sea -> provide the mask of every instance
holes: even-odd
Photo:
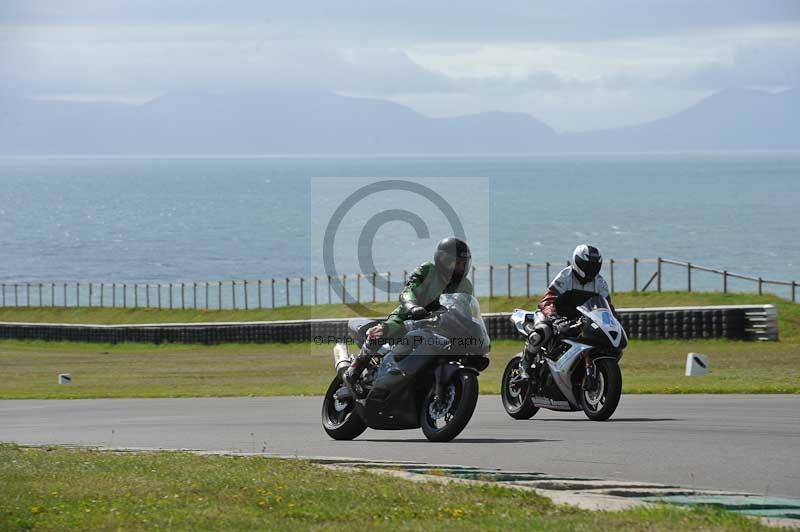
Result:
[[[246,157],[0,157],[0,281],[5,283],[94,282],[149,283],[277,279],[346,274],[350,277],[373,270],[394,272],[394,280],[431,256],[438,239],[456,233],[468,239],[485,289],[489,264],[495,265],[495,292],[507,291],[508,264],[512,265],[514,292],[524,291],[525,275],[539,292],[579,243],[592,243],[604,252],[606,278],[611,258],[617,259],[616,290],[632,287],[629,259],[667,258],[769,279],[800,280],[800,153],[676,153],[652,154],[519,156]],[[685,269],[669,265],[662,276],[665,288],[683,288],[687,282]],[[692,289],[721,289],[720,276],[695,271]],[[650,278],[656,266],[645,260],[639,266],[638,289]],[[732,289],[752,286],[732,279]]]

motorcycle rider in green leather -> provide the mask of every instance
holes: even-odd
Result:
[[[400,304],[389,316],[387,320],[372,327],[366,333],[367,340],[373,342],[400,340],[405,334],[404,321],[425,319],[433,311],[439,308],[439,296],[444,293],[462,293],[473,294],[473,286],[469,279],[471,263],[471,252],[465,241],[455,237],[448,237],[438,243],[433,261],[424,262],[412,273],[399,297]],[[343,375],[343,380],[352,390],[354,381],[360,376],[372,355],[362,352],[349,367]]]

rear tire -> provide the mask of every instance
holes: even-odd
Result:
[[[596,392],[590,392],[583,390],[580,395],[582,409],[589,419],[595,421],[603,421],[609,419],[615,411],[621,398],[622,380],[621,372],[617,361],[610,359],[601,359],[594,362],[598,372],[598,380],[602,388]]]
[[[458,370],[445,388],[448,394],[454,394],[441,417],[434,417],[430,411],[437,409],[437,405],[433,404],[435,390],[431,389],[423,401],[420,416],[420,424],[423,432],[428,440],[436,442],[446,442],[450,441],[463,431],[473,415],[476,406],[479,393],[478,377],[473,372],[465,370]],[[444,423],[441,427],[436,424],[444,418]]]
[[[341,402],[337,401],[334,395],[343,385],[341,377],[337,375],[331,383],[324,397],[322,409],[322,420],[323,428],[330,437],[336,440],[352,440],[361,434],[366,430],[367,426],[358,414],[354,412],[355,408],[355,400],[351,398]]]
[[[529,419],[535,415],[539,409],[532,404],[532,388],[530,380],[511,384],[511,380],[518,376],[519,372],[519,367],[522,357],[521,353],[511,359],[508,363],[504,371],[501,384],[501,397],[504,408],[508,415],[515,419],[522,420]]]

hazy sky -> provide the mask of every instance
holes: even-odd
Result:
[[[197,90],[232,91],[284,88],[318,89],[395,100],[432,117],[495,110],[527,112],[560,130],[594,129],[641,122],[678,111],[717,90],[729,87],[759,87],[774,90],[800,85],[800,1],[738,0],[710,1],[581,1],[559,2],[509,1],[309,1],[275,2],[259,0],[215,2],[204,0],[1,0],[0,11],[0,91],[34,97],[141,102],[169,91]]]

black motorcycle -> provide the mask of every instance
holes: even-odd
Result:
[[[427,319],[405,322],[406,334],[397,342],[374,346],[366,339],[366,331],[378,321],[363,319],[351,319],[348,324],[351,335],[362,351],[371,357],[368,366],[357,379],[354,390],[343,384],[342,374],[354,360],[344,343],[338,343],[334,348],[334,358],[337,374],[325,394],[322,409],[322,424],[328,435],[337,440],[350,440],[360,435],[367,427],[382,430],[411,429],[420,427],[430,441],[444,442],[452,440],[465,428],[473,413],[478,399],[478,376],[489,364],[490,340],[476,299],[467,293],[442,294],[439,300],[440,308]]]
[[[532,363],[527,379],[520,375],[521,353],[512,358],[505,368],[501,386],[501,397],[506,412],[515,419],[529,419],[541,408],[564,411],[583,411],[590,420],[607,420],[617,408],[621,396],[622,377],[618,363],[627,344],[627,336],[606,299],[592,292],[572,293],[569,298],[558,301],[559,313],[567,317],[549,327],[537,327],[545,319],[540,311],[533,312],[517,309],[510,318],[520,333],[527,337],[533,333],[545,335],[539,349],[528,355]]]

